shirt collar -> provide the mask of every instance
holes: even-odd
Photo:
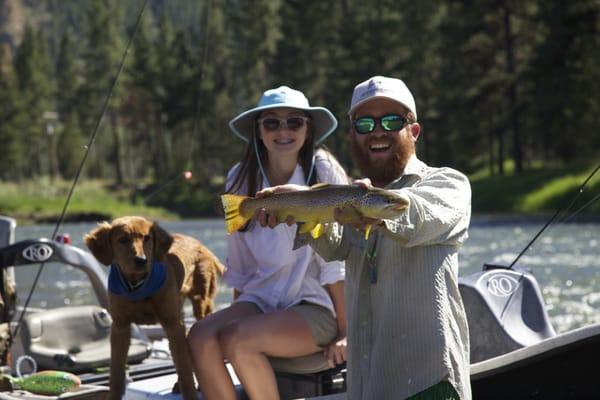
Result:
[[[286,184],[294,184],[305,185],[306,183],[306,178],[303,170],[299,163],[297,164],[292,175],[289,180]],[[267,181],[263,183],[262,189],[267,188],[272,186],[271,183]]]
[[[417,158],[415,154],[413,154],[408,161],[406,165],[402,174],[396,179],[386,186],[393,186],[401,180],[406,177],[416,177],[419,181],[426,175],[427,165],[423,162]]]

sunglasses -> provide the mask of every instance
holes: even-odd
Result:
[[[300,116],[291,116],[286,118],[268,117],[261,118],[257,120],[258,123],[263,125],[262,126],[265,131],[276,131],[280,129],[287,128],[293,131],[297,131],[305,125],[305,121],[306,122],[310,121],[308,117]]]
[[[399,131],[407,123],[407,119],[400,115],[391,114],[376,118],[367,116],[359,118],[353,121],[354,128],[358,134],[367,134],[373,132],[375,129],[378,121],[384,131],[390,132],[391,131]]]

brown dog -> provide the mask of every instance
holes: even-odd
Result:
[[[109,292],[110,310],[113,321],[111,332],[110,399],[121,399],[125,389],[125,367],[130,341],[130,323],[146,324],[159,322],[166,333],[177,374],[180,389],[185,400],[196,399],[192,364],[186,340],[182,311],[182,305],[185,297],[191,300],[195,317],[200,320],[214,309],[213,301],[217,290],[216,275],[223,275],[224,268],[215,255],[197,240],[185,235],[170,235],[158,225],[142,217],[130,216],[116,219],[111,224],[104,222],[85,236],[85,243],[101,264],[112,265],[109,280]]]

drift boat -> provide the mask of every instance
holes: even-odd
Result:
[[[600,381],[592,364],[600,355],[600,323],[557,335],[550,322],[538,283],[533,275],[526,270],[496,265],[485,265],[482,271],[459,278],[459,287],[465,304],[470,331],[471,359],[471,380],[474,399],[590,399],[600,397]],[[88,252],[70,244],[42,238],[27,239],[14,243],[15,220],[0,216],[0,271],[5,282],[14,279],[14,269],[23,266],[44,263],[46,268],[59,268],[67,264],[84,272],[88,278],[97,300],[97,305],[59,307],[51,309],[30,308],[23,310],[9,307],[11,294],[5,292],[6,284],[1,294],[5,305],[0,332],[4,336],[13,332],[23,312],[21,326],[10,348],[11,362],[8,358],[3,368],[6,373],[24,369],[30,373],[33,365],[39,370],[60,370],[75,373],[81,378],[82,384],[77,391],[63,394],[59,399],[102,399],[108,393],[108,371],[110,348],[109,333],[112,320],[108,311],[107,270]],[[156,325],[140,326],[132,324],[132,338],[128,358],[128,384],[124,398],[128,400],[181,399],[180,395],[171,392],[177,377],[161,327]],[[282,399],[314,398],[323,399],[344,399],[346,370],[345,365],[330,369],[320,352],[310,356],[293,359],[271,359]],[[0,399],[49,399],[24,391],[0,392]],[[246,397],[232,368],[227,364],[240,400]],[[185,321],[189,325],[194,322],[189,319]]]

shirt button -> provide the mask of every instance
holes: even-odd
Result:
[[[362,321],[361,324],[364,328],[365,327],[367,326],[367,321]]]
[[[365,353],[364,355],[363,353],[363,357],[365,360],[368,359],[368,354]]]

